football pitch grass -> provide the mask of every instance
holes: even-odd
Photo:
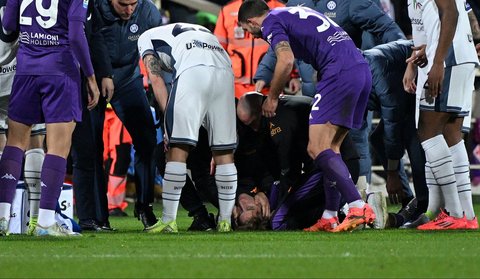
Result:
[[[423,232],[412,230],[363,230],[350,233],[258,232],[235,232],[226,234],[186,231],[191,221],[184,210],[180,210],[178,221],[180,233],[172,235],[141,233],[142,224],[133,217],[111,218],[111,224],[119,230],[112,233],[84,233],[82,237],[72,239],[40,238],[16,235],[0,238],[0,278],[26,277],[43,278],[72,278],[99,277],[120,278],[129,277],[140,278],[151,277],[174,278],[305,278],[309,277],[376,278],[480,278],[480,231]],[[155,208],[160,216],[160,205],[156,203]],[[480,212],[480,207],[476,205],[476,212]]]

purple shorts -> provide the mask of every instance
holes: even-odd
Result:
[[[80,75],[65,75],[61,76],[57,75],[40,76],[20,75],[16,75],[13,82],[12,91],[8,111],[8,118],[27,125],[42,123],[56,123],[76,121],[77,122],[81,121],[82,111],[82,105],[80,84]]]
[[[311,112],[310,125],[317,124],[324,124],[329,122],[335,125],[351,129],[361,127],[372,85],[372,79],[370,70],[368,64],[360,64],[350,69],[342,70],[333,74],[325,73],[316,85],[316,93]]]

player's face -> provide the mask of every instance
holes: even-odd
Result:
[[[240,25],[244,31],[245,31],[253,35],[253,37],[258,38],[262,38],[262,35],[260,26],[253,22],[250,21],[246,23],[240,23]]]
[[[255,203],[255,201],[253,197],[249,195],[245,194],[241,194],[238,199],[238,205],[236,205],[234,216],[237,220],[238,225],[243,225],[245,224],[250,220],[255,217],[260,217],[261,215],[261,207]]]
[[[138,2],[138,0],[111,0],[112,7],[113,7],[115,11],[122,20],[129,20],[133,14],[137,6]]]

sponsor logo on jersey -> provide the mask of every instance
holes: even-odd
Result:
[[[416,11],[417,10],[422,8],[422,3],[418,2],[417,0],[413,0],[413,7]]]
[[[24,44],[28,44],[42,46],[52,46],[59,45],[59,37],[58,35],[54,35],[41,33],[35,33],[21,32],[19,36],[19,41]]]
[[[14,180],[16,181],[15,177],[11,174],[10,173],[6,173],[0,178],[10,180]]]
[[[189,50],[193,48],[197,48],[208,49],[216,51],[220,51],[223,52],[224,50],[222,46],[209,44],[198,40],[193,40],[192,42],[188,43],[186,43],[186,49]]]
[[[139,29],[138,25],[134,23],[134,24],[131,25],[129,29],[131,33],[137,33]]]
[[[277,127],[272,123],[270,121],[270,129],[271,137],[272,137],[282,132],[282,131],[281,127]]]
[[[327,4],[327,9],[330,10],[330,11],[335,9],[337,5],[335,1],[329,1]]]
[[[47,187],[47,186],[42,180],[40,186],[43,187]]]
[[[0,66],[0,74],[5,74],[13,72],[15,72],[16,68],[16,65],[11,65],[13,66]]]
[[[343,31],[338,31],[333,34],[333,35],[328,37],[327,40],[333,47],[336,43],[343,41],[350,40],[352,40],[351,39],[347,32]]]

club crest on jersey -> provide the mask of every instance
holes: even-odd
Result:
[[[134,23],[134,24],[131,25],[130,28],[129,27],[131,33],[137,33],[139,29],[138,25]]]
[[[83,0],[83,8],[87,9],[88,7],[89,0]]]
[[[337,5],[335,1],[329,1],[327,4],[327,9],[330,10],[330,11],[335,9]]]

